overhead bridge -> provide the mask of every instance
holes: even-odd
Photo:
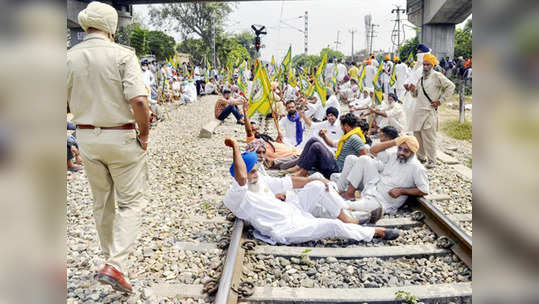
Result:
[[[407,7],[408,21],[421,28],[421,33],[420,40],[431,48],[434,54],[439,58],[447,56],[453,57],[454,53],[455,39],[455,25],[464,22],[472,13],[472,0],[407,0]]]

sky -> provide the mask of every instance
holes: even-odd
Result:
[[[366,31],[363,18],[368,14],[372,15],[372,23],[380,25],[375,30],[375,36],[373,40],[373,49],[391,52],[393,46],[391,35],[397,14],[391,14],[391,10],[398,5],[401,9],[406,9],[406,0],[385,0],[381,1],[357,0],[333,0],[329,1],[313,0],[309,1],[253,1],[237,2],[233,11],[227,19],[225,30],[230,33],[239,33],[243,31],[253,32],[250,27],[253,24],[266,26],[267,35],[261,36],[262,44],[266,46],[260,50],[262,60],[269,61],[274,54],[277,61],[282,59],[291,45],[293,56],[304,53],[304,35],[302,31],[304,27],[304,13],[308,10],[308,54],[319,54],[320,50],[328,46],[342,52],[346,55],[350,55],[352,46],[352,34],[348,31],[355,30],[354,39],[354,53],[366,47]],[[415,36],[415,32],[405,14],[401,14],[401,41]],[[139,16],[147,23],[148,19],[145,14],[148,5],[138,5],[134,7],[135,14]],[[168,34],[174,36],[177,41],[181,41],[181,35],[168,32]],[[336,45],[338,31],[340,44]]]

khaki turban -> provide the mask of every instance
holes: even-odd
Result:
[[[116,9],[109,5],[101,2],[93,1],[87,7],[87,8],[81,11],[78,16],[78,21],[82,28],[86,31],[91,27],[111,34],[114,34],[116,31],[118,20],[118,15]]]
[[[433,65],[434,66],[438,64],[440,64],[439,63],[435,55],[428,53],[429,54],[425,54],[423,58],[423,62],[427,62]]]
[[[401,136],[395,139],[397,146],[399,146],[404,143],[406,143],[409,149],[414,153],[416,153],[417,152],[419,148],[419,144],[415,136]]]

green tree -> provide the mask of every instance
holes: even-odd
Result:
[[[235,35],[234,38],[236,41],[246,49],[247,49],[252,59],[256,59],[259,57],[255,47],[254,44],[254,40],[255,36],[254,34],[250,32],[245,31],[243,32]],[[261,44],[261,48],[263,47]]]
[[[150,53],[155,55],[157,60],[165,60],[174,56],[175,52],[175,45],[176,43],[173,37],[169,36],[163,32],[159,31],[149,31],[148,34],[148,42]]]
[[[234,66],[242,62],[241,61],[245,60],[249,61],[251,58],[249,51],[242,45],[238,43],[236,39],[229,37],[224,36],[220,37],[216,43],[216,54],[222,66],[226,65],[229,60],[230,60]]]
[[[472,19],[469,19],[465,25],[463,29],[457,29],[455,32],[455,45],[454,54],[456,57],[461,56],[467,58],[472,56]]]
[[[292,58],[292,63],[293,67],[297,67],[299,66],[306,70],[310,67],[314,67],[319,65],[321,61],[321,57],[317,55],[298,54]]]
[[[147,30],[143,29],[140,25],[137,24],[133,29],[130,34],[129,37],[129,45],[135,49],[138,56],[144,55],[149,53],[150,49],[149,46],[149,42],[148,38],[149,34]]]
[[[212,43],[212,34],[215,29],[216,34],[222,30],[225,19],[232,11],[232,4],[221,2],[197,2],[195,3],[175,3],[165,4],[158,6],[151,6],[149,13],[152,25],[160,27],[166,26],[171,29],[181,33],[186,38],[194,34],[202,39],[205,45],[209,48]]]
[[[323,58],[326,53],[328,57],[328,60],[332,58],[336,60],[340,60],[340,59],[344,58],[344,54],[341,52],[327,48],[325,48],[320,51],[320,57]]]
[[[184,40],[176,46],[179,53],[186,53],[191,55],[191,60],[196,63],[202,62],[204,57],[207,56],[206,58],[211,58],[210,56],[211,52],[209,47],[204,43],[202,39],[189,38]]]
[[[419,37],[416,35],[414,38],[406,40],[403,45],[399,48],[399,56],[402,61],[405,62],[408,58],[411,52],[412,53],[414,58],[417,52],[417,47],[419,43]]]

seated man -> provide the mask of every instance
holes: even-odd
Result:
[[[363,93],[364,94],[357,99],[355,99],[349,103],[349,106],[350,112],[360,119],[367,117],[370,112],[370,107],[372,103],[373,91],[368,88],[364,88]],[[371,91],[371,93],[368,92]]]
[[[305,116],[305,121],[306,125],[310,127],[306,140],[304,140],[305,144],[310,138],[316,138],[320,139],[332,153],[335,153],[336,148],[328,145],[324,139],[324,138],[328,138],[332,142],[337,142],[344,134],[341,127],[338,119],[339,115],[338,109],[333,107],[329,107],[326,111],[327,120],[320,122],[312,122],[309,118]],[[303,149],[304,144],[299,146]],[[323,137],[322,133],[327,135]]]
[[[247,152],[240,154],[238,144],[228,137],[224,143],[233,149],[233,163],[229,171],[235,179],[222,202],[239,218],[249,222],[256,229],[255,236],[271,243],[292,244],[333,237],[352,239],[358,241],[371,241],[374,236],[388,240],[398,238],[399,230],[376,227],[366,227],[359,225],[359,219],[351,217],[345,210],[347,206],[344,201],[331,187],[326,179],[317,179],[290,177],[276,178],[258,174],[257,157],[254,152]],[[275,196],[293,188],[302,189],[298,194],[298,200],[292,203],[283,202]],[[321,204],[333,218],[316,218],[313,214],[317,204]]]
[[[78,166],[74,164],[73,159],[75,159],[76,164],[82,164],[82,159],[81,159],[75,132],[71,133],[73,134],[68,134],[67,137],[67,168],[69,171],[76,172],[82,170],[82,167]],[[76,127],[68,121],[67,126],[68,126],[68,130],[74,130]],[[74,126],[71,129],[70,126]]]
[[[216,102],[214,114],[216,119],[223,121],[232,113],[236,119],[238,124],[244,124],[243,115],[239,113],[237,106],[243,104],[243,100],[241,98],[235,99],[231,99],[231,91],[228,89],[223,89],[223,96],[220,96]]]
[[[299,176],[307,176],[309,170],[314,170],[324,175],[328,179],[332,173],[341,172],[343,167],[345,158],[349,155],[362,155],[366,154],[365,137],[359,125],[358,119],[352,113],[348,113],[340,118],[340,123],[344,134],[337,143],[330,140],[325,132],[321,132],[321,136],[327,145],[337,148],[335,154],[330,151],[319,139],[312,138],[306,143],[297,165],[287,171],[291,173],[294,172]]]
[[[342,172],[341,180],[337,182],[339,190],[342,191],[348,181],[349,185],[343,196],[351,198],[356,189],[363,186],[360,200],[349,203],[353,210],[368,211],[373,210],[382,206],[386,213],[395,213],[402,205],[408,196],[423,196],[428,194],[429,186],[426,171],[415,155],[419,147],[417,139],[413,136],[402,136],[395,139],[382,142],[373,146],[370,151],[378,156],[376,160],[368,156],[362,156],[356,159],[349,173]],[[398,146],[397,150],[382,152],[394,146]]]
[[[297,146],[301,144],[303,140],[303,135],[305,127],[304,124],[304,116],[303,112],[298,113],[296,106],[296,101],[291,100],[286,103],[287,116],[280,119],[279,122],[279,129],[283,134],[277,138],[277,141],[291,146]]]
[[[333,173],[330,178],[330,180],[336,183],[338,190],[345,199],[355,200],[355,191],[357,187],[352,186],[348,180],[348,177],[352,169],[356,164],[360,158],[354,155],[348,155],[345,160],[342,171],[339,173]],[[378,133],[381,143],[396,139],[399,135],[398,131],[394,127],[386,126],[379,131]],[[385,157],[387,153],[396,152],[397,148],[396,147],[392,147],[382,151],[376,153],[376,156],[380,158]],[[363,124],[367,124],[364,120],[361,120]],[[368,152],[372,155],[369,147]],[[362,185],[358,188],[362,189]]]
[[[370,112],[376,115],[376,125],[381,128],[387,126],[392,126],[396,128],[399,132],[404,132],[407,125],[406,115],[402,106],[396,95],[393,93],[388,93],[388,101],[386,105],[380,109],[370,108]]]
[[[205,93],[206,95],[213,94],[217,94],[217,88],[216,83],[214,78],[210,78],[210,80],[205,86]]]

